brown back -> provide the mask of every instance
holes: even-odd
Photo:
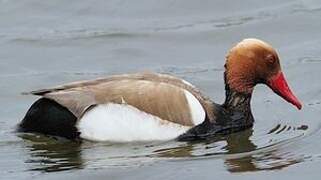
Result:
[[[49,89],[45,89],[31,92],[32,94],[39,95],[52,99],[69,109],[78,119],[91,105],[103,104],[111,102],[114,103],[125,103],[133,106],[141,110],[159,117],[162,119],[177,123],[184,125],[192,126],[193,124],[189,107],[184,90],[188,91],[196,97],[200,102],[205,110],[208,117],[214,119],[213,106],[213,102],[206,97],[202,95],[198,89],[185,83],[180,79],[168,75],[149,73],[141,73],[137,74],[129,74],[114,76],[107,78],[73,83]]]

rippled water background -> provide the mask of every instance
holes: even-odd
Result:
[[[275,0],[265,1],[249,0],[245,1],[207,0],[200,1],[186,0],[111,0],[107,1],[61,0],[42,1],[38,0],[19,1],[11,0],[0,0],[0,169],[1,179],[105,179],[272,179],[280,178],[297,179],[320,179],[321,153],[321,82],[321,1],[313,0],[279,1]],[[258,86],[253,96],[252,105],[256,123],[252,129],[239,133],[205,142],[192,143],[166,142],[153,142],[120,144],[114,143],[73,142],[32,134],[18,134],[14,132],[15,127],[36,97],[20,95],[22,92],[83,79],[91,79],[119,73],[124,73],[148,70],[171,74],[184,78],[199,87],[217,102],[224,101],[223,67],[225,55],[231,46],[246,37],[254,37],[263,39],[274,45],[279,52],[283,69],[294,92],[305,103],[302,112],[297,110],[274,94],[264,86]]]

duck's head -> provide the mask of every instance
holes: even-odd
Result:
[[[256,39],[244,39],[231,49],[227,56],[227,59],[225,67],[226,69],[226,82],[231,90],[238,91],[236,92],[250,94],[253,90],[256,84],[262,83],[268,86],[277,94],[283,98],[290,103],[294,105],[299,109],[301,109],[302,105],[292,92],[289,87],[281,69],[278,55],[275,49],[270,45],[260,40]]]

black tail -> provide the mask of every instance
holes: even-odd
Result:
[[[51,135],[64,137],[69,139],[73,139],[78,138],[80,134],[75,126],[77,119],[69,110],[56,102],[52,100],[44,98],[41,98],[34,103],[29,109],[21,123],[20,123],[18,131],[25,132],[36,132]]]

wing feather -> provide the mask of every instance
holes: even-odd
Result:
[[[214,103],[208,98],[201,93],[198,89],[181,79],[168,75],[152,73],[139,73],[135,74],[129,74],[119,75],[87,81],[82,81],[68,84],[47,89],[43,89],[30,92],[32,94],[42,96],[54,100],[67,108],[77,117],[81,117],[88,107],[99,104],[104,104],[109,102],[118,103],[127,103],[139,109],[164,119],[184,125],[193,125],[192,122],[190,110],[184,93],[184,89],[188,91],[197,98],[203,107],[209,119],[214,119],[213,107]]]

